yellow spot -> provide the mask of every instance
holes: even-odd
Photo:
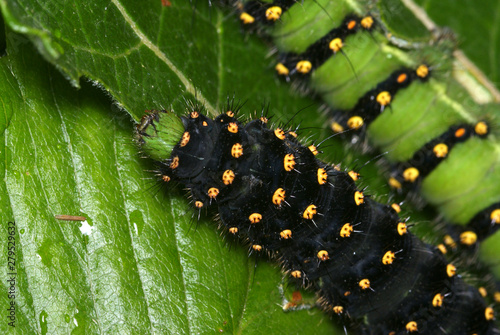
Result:
[[[401,212],[401,208],[399,204],[394,203],[392,204],[391,205],[392,209],[397,213],[400,213]]]
[[[262,116],[261,115],[260,120],[261,122],[265,124],[267,124],[268,120],[266,117]]]
[[[394,177],[390,177],[388,181],[389,186],[395,189],[400,189],[402,188],[402,184],[395,178]]]
[[[302,274],[301,276],[301,271],[297,270],[295,270],[290,273],[292,277],[297,278],[301,278]]]
[[[208,124],[205,120],[204,122],[203,120],[202,125],[206,127],[207,125],[208,127]]]
[[[370,16],[365,16],[361,21],[361,26],[366,29],[371,29],[373,25],[374,21],[372,17]]]
[[[303,214],[303,218],[306,219],[312,219],[317,212],[317,208],[315,205],[311,204],[304,210]]]
[[[235,115],[233,111],[227,111],[226,114],[227,115],[230,117],[234,117],[234,115]]]
[[[500,209],[496,209],[491,212],[490,216],[492,223],[496,224],[500,224]]]
[[[228,128],[227,128],[229,132],[236,134],[238,131],[238,127],[237,123],[233,122],[231,122],[228,124]]]
[[[416,73],[418,77],[422,78],[426,78],[428,76],[429,72],[429,68],[425,65],[421,65],[416,69]]]
[[[169,182],[171,179],[169,176],[165,175],[164,176],[163,174],[162,179],[164,182]]]
[[[489,307],[488,306],[485,310],[485,319],[488,321],[490,321],[494,319],[495,317],[493,308]]]
[[[326,184],[327,183],[328,175],[325,169],[323,168],[318,168],[317,173],[317,179],[319,184],[322,185]]]
[[[258,252],[262,251],[263,247],[260,245],[252,245],[252,248],[256,251],[260,251]]]
[[[265,15],[267,20],[270,21],[276,21],[281,18],[282,13],[282,9],[278,6],[273,6],[269,8],[266,11]]]
[[[295,159],[293,154],[286,154],[284,160],[284,169],[289,172],[293,170],[295,165],[296,164]]]
[[[407,74],[403,73],[399,75],[397,79],[397,82],[401,84],[402,83],[406,81],[407,79]]]
[[[250,222],[253,224],[260,222],[262,219],[262,215],[258,213],[252,213],[249,217]]]
[[[238,158],[242,156],[243,154],[243,148],[241,144],[239,143],[237,143],[233,145],[231,150],[231,154],[234,158]]]
[[[320,250],[317,254],[317,256],[321,261],[325,261],[329,259],[329,255],[327,251],[325,250]]]
[[[280,63],[278,63],[275,67],[275,69],[278,74],[279,75],[288,76],[289,74],[289,70],[284,64]]]
[[[417,332],[418,330],[417,322],[413,321],[411,321],[406,324],[406,330],[409,332]]]
[[[438,143],[440,144],[435,145],[433,149],[433,152],[435,156],[439,158],[443,158],[446,157],[449,151],[448,147],[447,145],[443,143]]]
[[[475,232],[471,231],[465,231],[460,234],[460,243],[469,246],[471,246],[475,244],[477,240],[477,235]]]
[[[288,134],[295,138],[297,138],[298,134],[293,131],[289,131]]]
[[[392,98],[389,92],[385,91],[382,91],[377,95],[376,100],[381,106],[386,106],[390,104]]]
[[[355,181],[357,181],[359,178],[360,174],[354,171],[349,171],[348,173],[351,178]]]
[[[362,192],[358,191],[356,191],[354,195],[354,199],[357,206],[358,204],[358,206],[364,203],[364,196]]]
[[[331,128],[335,133],[339,133],[344,131],[344,129],[340,124],[336,122],[332,122],[331,124]]]
[[[347,121],[347,126],[351,129],[358,129],[362,127],[364,123],[363,118],[359,116],[352,116],[354,117],[350,117]]]
[[[240,14],[240,19],[243,23],[244,24],[251,24],[255,22],[255,18],[249,14],[245,12],[244,12]]]
[[[238,228],[236,227],[230,227],[229,230],[230,233],[234,235],[238,233]]]
[[[446,270],[447,274],[450,278],[456,275],[456,267],[454,265],[450,264],[448,264]]]
[[[412,183],[416,181],[419,176],[419,171],[418,169],[414,167],[410,167],[410,168],[405,169],[403,173],[403,177],[405,181],[410,182]]]
[[[395,258],[395,253],[391,251],[387,251],[384,255],[382,259],[382,263],[385,265],[388,265],[392,264]]]
[[[286,193],[284,189],[282,188],[278,188],[274,193],[272,199],[273,204],[277,205],[279,206],[285,199],[285,195]]]
[[[227,170],[223,173],[222,180],[225,185],[229,185],[232,184],[235,178],[235,173],[231,170]]]
[[[343,225],[340,232],[340,236],[344,238],[346,237],[350,237],[350,236],[353,231],[353,226],[349,223],[347,223]]]
[[[460,128],[456,130],[455,133],[455,137],[459,138],[465,135],[466,133],[466,132],[465,128]]]
[[[354,20],[352,20],[348,22],[347,25],[348,30],[351,30],[355,28],[357,24],[358,23]]]
[[[176,169],[179,165],[179,158],[177,155],[176,158],[175,156],[170,164],[170,168],[172,169]]]
[[[442,294],[438,293],[433,297],[432,304],[435,307],[441,307],[443,303],[444,296]]]
[[[285,138],[285,133],[282,129],[278,128],[276,129],[275,129],[274,133],[277,138],[281,140],[284,140]]]
[[[500,291],[499,293],[498,291],[494,293],[493,296],[494,300],[496,303],[500,303]]]
[[[343,306],[334,306],[333,309],[334,313],[338,314],[342,314],[344,310]]]
[[[438,244],[438,246],[437,246],[439,250],[442,254],[446,254],[447,252],[446,246],[443,244]]]
[[[341,38],[334,38],[334,39],[330,41],[329,46],[330,49],[335,53],[339,52],[342,48],[343,46],[343,42]]]
[[[476,134],[483,136],[487,134],[488,132],[488,125],[486,122],[482,121],[481,121],[477,123],[474,128]]]
[[[281,231],[280,234],[281,238],[286,239],[288,239],[292,237],[292,231],[288,229]]]
[[[215,199],[219,193],[219,190],[217,188],[213,187],[209,189],[207,195],[208,193],[208,195],[211,199]]]
[[[204,204],[202,204],[204,203],[200,201],[196,201],[195,203],[195,207],[200,208],[202,208]]]
[[[312,68],[312,64],[311,62],[306,60],[301,60],[303,61],[299,61],[296,65],[296,69],[299,73],[306,74],[310,72]]]
[[[184,147],[185,146],[189,143],[190,137],[190,136],[189,132],[184,132],[181,139],[180,143],[180,147]]]
[[[190,113],[190,118],[195,119],[199,117],[199,113],[196,111],[194,111]]]
[[[401,222],[399,222],[397,226],[397,228],[398,234],[402,236],[403,235],[407,233],[407,225],[405,223]]]
[[[319,153],[316,146],[312,145],[311,145],[307,148],[314,154],[312,155],[317,155]]]
[[[487,295],[487,291],[484,287],[480,287],[479,286],[478,291],[483,298],[485,298]]]
[[[370,288],[370,282],[369,280],[365,278],[366,279],[362,279],[359,283],[359,285],[363,290],[366,289]]]
[[[449,235],[445,235],[443,239],[443,240],[445,244],[446,245],[451,247],[454,248],[456,247],[456,241]]]

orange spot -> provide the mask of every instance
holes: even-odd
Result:
[[[195,203],[195,207],[200,208],[202,208],[204,204],[202,204],[204,203],[200,201],[196,201]]]
[[[407,79],[407,74],[403,73],[399,75],[397,79],[397,82],[400,84],[406,81]]]
[[[288,76],[289,74],[289,70],[284,64],[280,63],[278,63],[275,67],[275,69],[278,74],[279,75]]]
[[[176,169],[179,165],[179,158],[177,155],[176,158],[175,156],[170,164],[170,168],[172,169]]]
[[[209,189],[207,195],[208,193],[208,195],[211,199],[215,199],[219,193],[219,190],[217,188],[213,187]]]
[[[355,20],[352,20],[347,23],[347,28],[350,30],[354,29],[356,27],[357,23]]]
[[[343,47],[343,42],[341,38],[335,38],[331,40],[329,44],[329,48],[335,53],[339,52]]]
[[[382,91],[377,95],[376,100],[381,106],[386,106],[390,104],[392,98],[389,92],[385,91]]]
[[[230,233],[234,235],[238,233],[238,228],[236,227],[230,227],[229,230]]]
[[[249,14],[245,12],[244,12],[240,14],[240,20],[241,20],[243,24],[251,24],[255,22],[255,18]]]
[[[401,222],[399,222],[397,226],[397,228],[398,234],[402,236],[403,235],[407,233],[407,227],[405,223]]]
[[[277,205],[279,206],[285,199],[285,195],[286,193],[284,189],[282,188],[278,188],[274,193],[272,199],[273,204]]]
[[[303,61],[299,61],[296,65],[296,69],[299,73],[306,74],[310,72],[312,68],[312,64],[311,62],[306,60],[301,60]]]
[[[190,137],[190,136],[189,132],[184,132],[181,139],[180,143],[180,147],[184,147],[185,146],[189,143]]]
[[[356,191],[354,195],[354,199],[357,206],[358,204],[358,206],[364,203],[364,196],[362,192],[358,191]]]
[[[387,251],[384,255],[382,259],[382,263],[385,265],[388,265],[392,264],[395,258],[395,253],[391,251]]]
[[[282,129],[278,128],[274,130],[274,133],[277,138],[281,140],[284,140],[285,138],[285,133]]]
[[[315,205],[311,204],[304,210],[303,214],[303,218],[306,219],[312,219],[317,212],[317,208]]]
[[[441,307],[443,303],[444,298],[442,294],[438,293],[433,297],[432,304],[435,307]]]
[[[359,286],[364,290],[370,288],[370,282],[367,278],[363,279],[359,282]]]
[[[421,78],[426,78],[428,76],[429,72],[429,68],[425,65],[420,65],[416,70],[416,74]]]
[[[233,145],[231,150],[231,154],[234,158],[238,158],[242,156],[243,154],[243,148],[241,144],[239,143],[237,143]]]
[[[270,21],[276,21],[280,18],[282,14],[282,10],[281,7],[277,6],[273,6],[269,8],[266,11],[265,15],[267,20]]]
[[[448,264],[446,270],[447,274],[450,278],[456,275],[456,267],[454,265],[450,264]]]
[[[238,131],[238,127],[237,123],[233,122],[232,122],[228,124],[228,128],[227,128],[229,132],[236,134]]]
[[[281,231],[280,234],[281,238],[286,239],[288,239],[292,237],[292,231],[288,229]]]
[[[329,259],[329,255],[327,251],[325,250],[320,250],[317,254],[317,256],[321,261],[325,261]]]
[[[296,164],[295,159],[293,154],[286,154],[284,160],[284,169],[289,172],[293,170],[295,165]]]
[[[346,237],[350,237],[350,236],[353,231],[353,226],[349,223],[347,223],[343,225],[340,232],[340,236],[344,238]]]
[[[465,135],[466,133],[466,132],[465,128],[460,128],[456,130],[455,133],[455,137],[459,138]]]
[[[249,217],[250,222],[253,224],[260,222],[262,219],[262,215],[258,213],[252,213]]]
[[[417,332],[418,330],[418,326],[416,322],[415,321],[411,321],[406,324],[406,330],[409,332]]]
[[[231,170],[227,170],[223,173],[222,180],[225,185],[229,185],[232,184],[235,178],[235,173]]]

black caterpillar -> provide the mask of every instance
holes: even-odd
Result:
[[[200,108],[194,108],[188,116],[180,119],[171,113],[154,111],[144,116],[137,128],[138,140],[145,152],[157,160],[159,180],[166,182],[177,181],[190,191],[196,209],[216,207],[222,225],[229,234],[238,237],[248,244],[252,253],[266,254],[280,263],[284,270],[297,285],[311,288],[316,291],[324,310],[340,319],[344,326],[364,334],[496,334],[493,309],[485,304],[477,289],[464,283],[453,264],[448,263],[439,249],[424,243],[409,232],[407,224],[400,219],[395,208],[375,202],[354,184],[358,174],[344,172],[317,159],[318,148],[313,145],[306,147],[300,144],[294,131],[279,128],[269,129],[265,115],[244,125],[235,116],[237,109],[229,109],[214,120],[207,118]]]
[[[327,110],[334,120],[331,125],[332,130],[339,133],[348,130],[356,136],[367,134],[373,145],[389,153],[388,158],[394,162],[389,184],[396,189],[421,189],[424,199],[438,208],[446,219],[465,226],[452,231],[451,241],[471,246],[494,233],[500,222],[500,165],[498,161],[498,144],[486,116],[489,112],[498,114],[498,105],[489,110],[471,102],[468,94],[440,74],[438,64],[443,62],[443,54],[433,46],[421,51],[419,56],[392,46],[383,33],[385,29],[379,20],[360,5],[347,1],[253,1],[237,1],[241,20],[245,26],[274,27],[268,31],[280,51],[275,69],[280,76],[297,81],[318,93],[329,106]]]

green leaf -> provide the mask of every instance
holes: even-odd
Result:
[[[16,298],[16,329],[0,322],[0,331],[26,334],[93,333],[213,333],[218,332],[256,334],[342,334],[318,308],[283,313],[282,276],[277,267],[248,257],[245,249],[221,238],[210,216],[203,213],[200,222],[180,189],[160,190],[150,179],[151,162],[141,159],[132,137],[134,125],[147,109],[173,108],[178,114],[185,111],[185,99],[196,98],[204,103],[212,114],[221,108],[230,94],[246,102],[244,109],[247,116],[269,102],[274,121],[286,121],[301,108],[308,107],[293,120],[323,137],[328,136],[328,130],[319,130],[326,118],[317,116],[318,104],[290,93],[288,84],[275,80],[267,47],[255,36],[245,35],[233,15],[210,7],[200,0],[194,10],[187,1],[175,0],[165,8],[160,0],[134,1],[39,2],[34,0],[0,0],[4,20],[10,28],[26,38],[7,29],[7,56],[0,58],[0,126],[3,136],[0,152],[0,168],[4,176],[0,184],[1,246],[8,246],[8,221],[16,222]],[[366,162],[368,158],[330,148],[325,159],[332,162],[347,161]],[[56,220],[55,215],[85,215],[86,222]],[[380,188],[382,181],[374,179],[376,193],[387,194],[387,188]],[[3,293],[0,299],[1,306],[8,306],[11,300]],[[90,235],[84,235],[80,229],[87,224],[92,227]],[[1,278],[8,278],[9,269],[4,265]],[[57,69],[43,60],[32,45]],[[8,292],[10,287],[2,280],[2,289]]]

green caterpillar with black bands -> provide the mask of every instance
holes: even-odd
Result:
[[[380,19],[371,13],[364,5],[350,1],[237,1],[240,19],[245,26],[254,26],[270,35],[279,52],[275,67],[277,75],[296,82],[319,95],[328,105],[327,111],[332,117],[332,131],[357,138],[366,136],[373,147],[387,153],[386,157],[394,164],[388,183],[395,189],[419,190],[425,200],[436,207],[447,221],[464,226],[463,233],[475,234],[475,238],[459,239],[464,245],[472,245],[497,231],[500,220],[500,146],[494,125],[499,114],[498,104],[478,105],[460,84],[446,75],[450,61],[450,48],[431,45],[415,50],[404,50],[393,44],[387,36],[388,30]]]

